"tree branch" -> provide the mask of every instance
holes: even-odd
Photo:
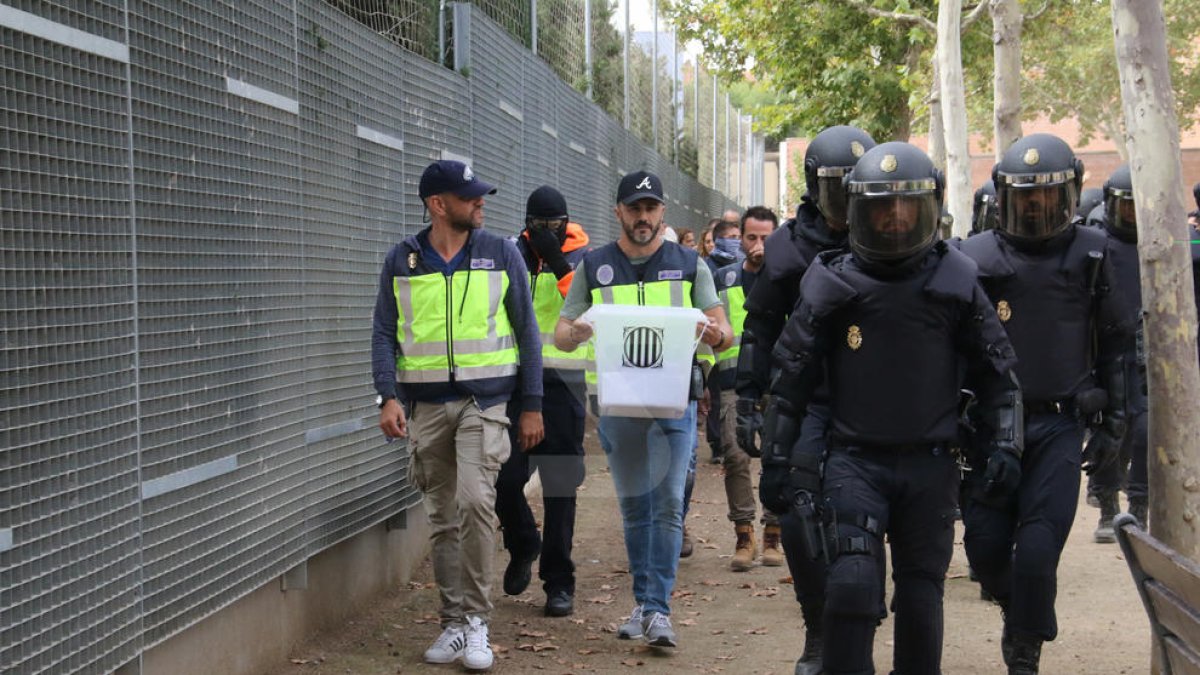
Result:
[[[989,3],[985,0],[981,0],[970,12],[970,13],[963,17],[960,24],[960,31],[964,31],[977,20],[981,17],[983,13],[988,7]]]
[[[920,15],[911,14],[882,10],[872,6],[864,0],[846,0],[846,4],[856,8],[870,15],[882,18],[888,18],[903,23],[920,26],[932,32],[936,33],[937,27],[934,22]]]
[[[1025,15],[1022,19],[1022,23],[1035,20],[1041,16],[1048,9],[1049,5],[1049,0],[1046,0],[1043,4],[1040,9],[1035,12]]]

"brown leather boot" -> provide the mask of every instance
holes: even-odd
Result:
[[[753,568],[756,555],[753,523],[745,523],[735,525],[736,541],[735,551],[730,563],[731,570],[737,572],[747,571]]]
[[[775,524],[765,526],[763,537],[762,565],[766,566],[783,566],[785,558],[781,548],[781,530],[779,525]]]

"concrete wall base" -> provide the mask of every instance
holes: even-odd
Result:
[[[210,675],[215,672],[231,675],[254,675],[282,667],[293,647],[311,633],[334,627],[380,596],[408,582],[416,566],[427,556],[430,547],[428,521],[422,504],[407,511],[404,529],[389,529],[382,523],[307,560],[307,570],[294,570],[274,580],[167,641],[146,651],[141,658],[117,671],[119,675],[155,674],[174,675]]]

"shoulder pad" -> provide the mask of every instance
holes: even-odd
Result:
[[[800,277],[805,271],[808,263],[798,248],[799,242],[791,226],[782,226],[771,234],[764,243],[764,263],[763,272],[767,278],[774,282],[792,276]]]
[[[978,268],[978,276],[992,278],[1001,278],[1011,276],[1016,273],[1000,247],[998,236],[994,231],[988,231],[964,240],[961,244],[959,250],[974,261]]]
[[[973,293],[977,278],[978,268],[974,261],[955,247],[947,245],[943,242],[935,246],[941,260],[924,289],[933,296],[969,302],[973,300]]]
[[[801,296],[804,302],[808,304],[815,316],[825,316],[857,297],[857,291],[837,274],[837,272],[828,265],[838,252],[831,251],[820,254],[805,274],[801,282]]]
[[[1086,252],[1093,251],[1105,253],[1108,246],[1109,238],[1106,230],[1090,227],[1080,227],[1076,226],[1076,235],[1074,240],[1071,245],[1072,253],[1079,252],[1086,256]]]

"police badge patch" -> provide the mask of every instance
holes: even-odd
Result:
[[[997,315],[1002,322],[1006,322],[1009,321],[1012,315],[1012,308],[1006,300],[1000,300],[997,305]]]
[[[407,259],[408,266],[411,271],[416,269],[418,262],[418,256],[416,252],[409,252]]]
[[[847,343],[851,350],[857,351],[862,345],[863,339],[861,329],[856,325],[851,325],[848,330],[847,337]]]
[[[1029,166],[1036,166],[1040,161],[1040,155],[1038,149],[1030,147],[1025,153],[1023,157],[1024,163]]]
[[[614,271],[611,265],[607,264],[603,264],[596,270],[596,277],[598,282],[603,285],[608,285],[613,281],[614,275]]]
[[[736,270],[730,270],[726,272],[725,277],[724,283],[726,287],[732,287],[736,280],[737,274]]]
[[[898,162],[896,156],[891,154],[886,154],[881,161],[879,169],[887,173],[895,172],[898,167]]]

